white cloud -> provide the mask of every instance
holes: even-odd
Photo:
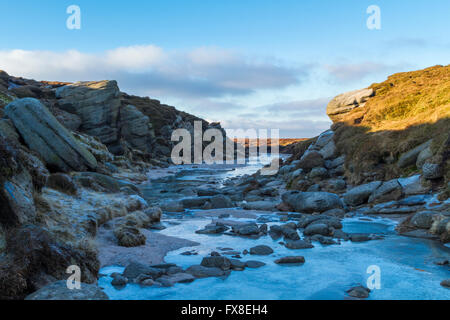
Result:
[[[10,50],[0,50],[0,68],[13,75],[46,80],[73,81],[86,80],[117,79],[122,89],[139,93],[146,92],[156,96],[193,97],[198,98],[219,97],[230,95],[245,95],[259,90],[283,88],[297,83],[307,74],[303,71],[269,62],[257,62],[253,59],[241,56],[228,50],[217,48],[200,48],[189,51],[166,51],[159,47],[153,45],[122,47],[96,54],[86,53],[75,50],[62,52],[40,51]]]
[[[281,128],[281,137],[309,137],[317,134],[329,127],[329,122],[324,111],[325,99],[283,102],[262,106],[249,106],[244,104],[245,98],[251,96],[258,96],[261,101],[265,101],[264,93],[270,95],[283,89],[302,84],[312,70],[312,66],[306,65],[302,68],[287,67],[275,59],[265,60],[260,57],[247,57],[232,51],[219,48],[204,47],[186,51],[166,51],[156,45],[122,47],[98,53],[87,53],[74,50],[59,52],[46,51],[0,50],[0,68],[12,75],[41,80],[75,81],[113,79],[117,80],[121,89],[127,93],[150,96],[166,102],[171,102],[180,109],[214,121],[222,121],[224,127],[247,128]]]
[[[106,58],[106,64],[117,70],[123,69],[132,71],[147,70],[147,69],[157,67],[165,62],[166,57],[164,52],[161,48],[151,45],[146,46],[140,46],[120,47],[116,49],[107,51],[105,54]]]

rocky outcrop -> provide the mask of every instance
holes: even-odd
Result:
[[[30,149],[38,153],[46,163],[47,165],[64,172],[75,170],[76,171],[84,171],[88,169],[94,170],[97,166],[97,162],[93,155],[88,152],[85,148],[81,146],[70,132],[60,124],[44,105],[38,100],[30,98],[26,98],[16,100],[5,107],[5,113],[11,120]]]
[[[73,114],[78,115],[81,119],[81,125],[80,130],[92,136],[98,137],[102,143],[108,145],[119,141],[119,130],[118,126],[120,103],[120,93],[116,81],[100,81],[98,82],[79,82],[65,86],[56,89],[55,93],[58,100],[57,104],[61,109]]]
[[[328,104],[327,109],[327,114],[333,121],[337,121],[342,115],[349,112],[356,108],[360,108],[364,107],[365,103],[368,99],[374,95],[374,90],[371,88],[366,88],[345,93],[337,96]]]
[[[133,148],[138,149],[145,152],[150,152],[150,147],[154,137],[151,130],[152,129],[152,125],[149,118],[141,113],[135,106],[127,105],[120,108],[120,120],[119,122],[120,134]]]

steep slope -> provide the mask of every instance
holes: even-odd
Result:
[[[359,184],[375,180],[387,180],[395,177],[406,176],[424,171],[424,175],[429,177],[431,182],[442,182],[442,176],[449,182],[450,178],[449,156],[450,144],[450,66],[435,66],[423,70],[394,74],[382,83],[376,83],[367,88],[342,94],[333,99],[327,107],[327,113],[334,123],[332,129],[335,133],[334,139],[338,153],[345,156],[345,175],[351,184]],[[299,159],[315,140],[311,139],[295,145],[293,159]]]

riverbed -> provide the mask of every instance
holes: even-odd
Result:
[[[291,250],[268,236],[262,237],[257,240],[227,235],[204,235],[194,233],[212,222],[211,215],[204,214],[203,210],[188,210],[183,213],[165,213],[162,220],[167,229],[154,231],[168,236],[191,240],[200,244],[192,247],[185,247],[169,252],[165,258],[166,262],[176,264],[184,268],[200,263],[203,257],[214,251],[224,254],[222,248],[242,253],[246,249],[262,244],[270,246],[275,252],[268,256],[258,256],[242,255],[242,261],[257,260],[267,264],[259,269],[246,269],[242,271],[234,271],[226,278],[211,278],[199,279],[187,284],[177,284],[172,287],[143,287],[137,284],[129,284],[120,290],[112,287],[110,274],[114,272],[122,272],[125,266],[107,266],[99,272],[105,275],[99,279],[99,284],[111,299],[126,300],[221,300],[225,299],[270,300],[325,299],[336,300],[349,299],[345,290],[360,284],[366,286],[369,278],[373,279],[373,267],[379,270],[379,287],[372,290],[369,299],[418,299],[423,300],[441,299],[446,300],[450,298],[450,291],[439,284],[442,280],[450,277],[450,267],[436,265],[437,260],[450,259],[450,249],[435,241],[423,239],[400,236],[395,232],[396,221],[387,218],[356,216],[343,219],[343,231],[350,233],[371,233],[379,235],[384,239],[358,243],[343,241],[338,245],[324,246],[314,242],[315,248],[299,250]],[[226,184],[227,179],[256,172],[263,165],[251,160],[248,164],[211,167],[204,165],[170,168],[167,175],[155,179],[142,188],[146,200],[150,203],[155,204],[162,200],[175,199],[185,196],[180,190],[191,186],[206,185],[210,184],[216,186]],[[270,212],[251,212],[247,215],[240,208],[221,209],[221,213],[233,214],[227,219],[240,222],[266,221],[267,225],[280,224],[281,215]],[[307,260],[303,265],[281,266],[274,263],[277,258],[301,254]],[[195,255],[181,255],[189,250]]]

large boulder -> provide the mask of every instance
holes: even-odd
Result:
[[[150,133],[151,127],[150,118],[141,113],[135,106],[127,105],[120,108],[120,132],[122,137],[133,147],[140,150],[148,152],[150,147]]]
[[[100,138],[101,142],[108,145],[109,144],[118,141],[118,123],[120,104],[120,92],[116,81],[99,81],[97,82],[79,82],[61,87],[56,90],[56,97],[59,98],[58,103],[60,108],[70,113],[78,115],[81,119],[82,123],[80,129],[87,134]]]
[[[78,172],[73,177],[74,181],[78,183],[84,187],[92,187],[94,184],[102,189],[101,191],[114,193],[119,192],[122,188],[126,187],[131,189],[138,194],[140,194],[139,190],[134,184],[124,181],[102,174],[95,172]]]
[[[348,191],[344,196],[344,201],[347,205],[354,206],[358,206],[363,204],[366,203],[371,195],[382,183],[381,181],[375,181],[370,183],[358,186]]]
[[[200,265],[194,265],[187,268],[186,272],[192,275],[197,278],[219,277],[226,276],[229,271],[225,271],[219,268],[215,267],[207,267]]]
[[[410,225],[416,228],[423,229],[430,229],[433,223],[433,218],[436,214],[435,212],[431,211],[421,211],[416,213],[412,216],[412,217],[410,221]]]
[[[428,141],[402,154],[399,159],[397,165],[401,168],[405,168],[409,166],[415,165],[417,160],[420,153],[431,145],[432,141],[433,140],[428,140]]]
[[[229,259],[225,257],[221,256],[211,256],[207,257],[204,257],[201,263],[201,267],[202,266],[210,268],[218,268],[225,271],[230,269],[231,267],[231,263]]]
[[[97,163],[95,157],[82,146],[67,129],[63,127],[43,104],[38,100],[31,98],[25,98],[14,101],[5,107],[5,113],[11,120],[30,149],[38,153],[46,163],[47,165],[64,172],[71,171],[83,171],[96,169]]]
[[[327,236],[331,235],[332,231],[327,224],[323,223],[318,223],[316,224],[312,224],[305,228],[304,233],[305,236],[310,236],[318,234],[323,236]]]
[[[402,188],[400,184],[397,179],[394,179],[389,181],[383,182],[371,195],[368,200],[369,203],[375,203],[386,202],[400,199],[403,194]]]
[[[97,285],[81,283],[80,285],[80,289],[69,289],[65,280],[60,280],[44,287],[37,291],[27,296],[24,300],[108,300],[109,298]]]
[[[374,95],[374,90],[370,88],[366,88],[345,93],[337,96],[328,104],[327,109],[327,115],[334,121],[339,120],[340,116],[349,112],[356,108],[364,107],[368,99]]]
[[[405,178],[399,178],[398,181],[401,186],[403,190],[404,195],[413,195],[426,193],[428,190],[427,186],[422,185],[421,176],[419,175],[415,175]]]
[[[233,206],[233,204],[231,200],[228,196],[220,195],[215,195],[210,198],[210,200],[209,200],[213,209],[228,208],[234,207]]]
[[[79,82],[61,87],[56,90],[56,96],[58,99],[58,106],[62,109],[70,113],[75,114],[81,119],[81,125],[79,130],[91,136],[98,137],[102,143],[106,145],[113,154],[123,154],[127,148],[122,141],[123,139],[131,147],[147,153],[152,152],[151,147],[155,138],[154,133],[149,115],[142,112],[133,104],[123,100],[122,94],[119,89],[116,81],[108,81]]]
[[[162,275],[164,274],[163,270],[159,268],[157,268],[134,261],[132,261],[125,269],[122,275],[122,276],[126,278],[130,281],[135,282],[139,277],[144,275],[152,279],[156,279]]]
[[[431,148],[431,144],[430,144],[420,152],[418,156],[417,155],[416,166],[417,168],[421,169],[424,163],[429,159],[433,157],[433,153]]]
[[[426,161],[423,165],[422,167],[423,177],[428,180],[432,180],[442,178],[444,175],[444,171],[442,165],[428,161]]]
[[[292,191],[286,193],[282,195],[283,202],[287,204],[295,210],[296,212],[313,213],[319,212],[320,213],[333,209],[339,208],[343,208],[343,204],[338,195],[332,193],[322,192],[304,192]]]
[[[34,189],[31,177],[27,170],[23,170],[19,173],[14,175],[0,185],[0,223],[9,226],[21,225],[27,223],[33,223],[36,216],[36,211],[33,194]]]
[[[323,148],[319,150],[319,152],[323,157],[325,160],[330,159],[334,157],[337,151],[336,145],[335,144],[333,140],[332,140],[327,144],[323,147]]]
[[[311,146],[318,150],[319,150],[324,147],[330,142],[333,141],[334,133],[332,130],[328,130],[319,135],[316,142],[312,145]]]
[[[310,170],[316,167],[323,167],[324,165],[324,159],[322,155],[319,152],[315,151],[307,151],[301,158],[299,162],[298,167],[299,167],[306,170]]]
[[[253,255],[269,255],[273,253],[274,252],[273,249],[268,246],[264,245],[257,245],[259,246],[252,247],[250,250],[250,254]]]

